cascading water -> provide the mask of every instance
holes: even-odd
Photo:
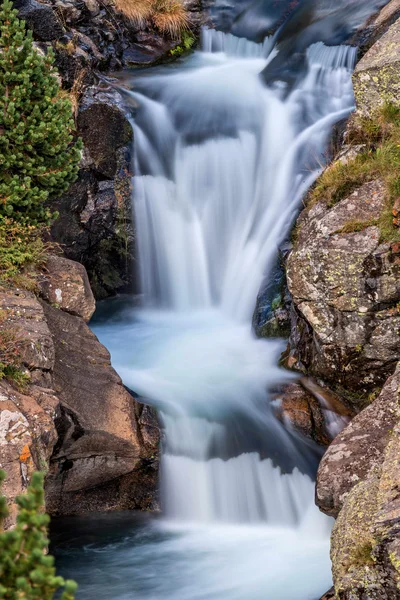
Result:
[[[313,486],[308,474],[312,452],[285,431],[270,411],[265,391],[285,377],[276,367],[281,344],[256,340],[250,329],[256,294],[276,259],[277,247],[295,217],[300,199],[319,171],[332,125],[349,114],[353,101],[350,73],[355,59],[355,48],[314,45],[307,52],[308,74],[287,98],[282,88],[268,89],[259,77],[273,51],[273,41],[268,39],[261,45],[211,30],[203,30],[203,53],[197,53],[179,73],[142,78],[129,96],[138,107],[134,123],[136,144],[135,169],[135,207],[142,286],[146,311],[138,315],[140,327],[131,348],[141,359],[113,354],[125,382],[160,408],[166,436],[162,466],[162,490],[166,516],[181,520],[240,523],[255,522],[292,525],[301,521],[313,499]],[[115,345],[107,338],[108,348]]]
[[[143,535],[133,551],[127,543],[97,556],[96,560],[118,564],[134,589],[115,581],[112,598],[123,600],[315,600],[330,586],[329,541],[330,521],[315,508],[313,476],[318,458],[317,449],[284,428],[274,416],[267,393],[290,376],[277,367],[282,342],[257,340],[250,325],[258,290],[275,265],[278,246],[288,233],[305,192],[320,171],[332,126],[350,113],[353,103],[351,76],[356,50],[348,46],[327,47],[317,42],[306,51],[306,71],[291,89],[280,82],[266,86],[260,75],[276,55],[273,37],[259,44],[215,31],[203,30],[202,48],[181,65],[135,76],[128,100],[134,108],[135,155],[134,202],[144,306],[97,326],[96,332],[112,353],[113,363],[127,385],[159,409],[165,432],[161,483],[164,520],[153,526],[160,538]],[[100,585],[84,587],[81,598],[111,599]],[[145,562],[153,576],[145,577],[141,571]]]

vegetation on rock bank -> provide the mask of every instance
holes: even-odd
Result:
[[[47,529],[50,519],[43,511],[44,500],[43,481],[43,473],[35,473],[32,477],[32,481],[27,493],[17,498],[19,512],[15,529],[2,533],[1,523],[8,513],[5,498],[0,495],[0,597],[6,600],[52,600],[57,592],[64,590],[61,596],[56,595],[61,600],[74,600],[77,584],[71,580],[65,581],[62,577],[56,576],[53,557],[46,555],[48,546]],[[4,472],[0,471],[0,486],[5,478]]]
[[[332,166],[328,167],[318,180],[310,196],[310,203],[314,204],[322,200],[326,202],[329,208],[333,206],[363,184],[373,180],[380,180],[384,182],[387,192],[387,205],[380,218],[377,222],[352,221],[346,225],[342,232],[347,233],[359,231],[373,225],[378,225],[381,235],[381,241],[390,242],[400,241],[400,229],[394,225],[393,208],[395,202],[400,196],[400,108],[390,104],[386,104],[372,117],[364,117],[357,115],[350,124],[349,135],[349,143],[358,149],[357,155],[349,160],[337,160]]]

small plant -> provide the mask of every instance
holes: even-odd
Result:
[[[82,144],[80,140],[74,142],[73,136],[74,126],[70,101],[61,94],[53,63],[54,58],[51,49],[44,58],[33,46],[32,33],[26,31],[24,22],[19,20],[10,0],[4,0],[0,8],[0,215],[26,224],[35,225],[49,222],[53,215],[45,203],[49,198],[66,190],[76,178],[81,155]]]
[[[37,270],[41,268],[45,263],[50,245],[43,242],[42,237],[44,233],[43,228],[37,227],[33,225],[24,225],[12,219],[0,216],[0,285],[7,286],[13,285],[30,289],[35,289],[36,285]]]
[[[8,313],[3,310],[0,313],[0,379],[7,379],[22,391],[26,388],[30,378],[22,369],[21,351],[21,344],[24,342],[22,333],[20,330],[7,321]]]
[[[182,44],[178,46],[170,51],[170,55],[175,57],[180,56],[191,50],[195,42],[195,38],[191,36],[188,32],[184,32],[182,35]]]
[[[8,513],[5,498],[0,495],[0,598],[11,600],[53,600],[58,591],[63,590],[60,600],[74,600],[77,587],[76,583],[72,581],[66,581],[61,577],[57,576],[54,564],[54,558],[46,555],[48,545],[47,530],[50,518],[43,511],[44,497],[42,473],[35,473],[32,477],[31,484],[26,494],[18,497],[16,501],[19,508],[16,526],[13,530],[4,532],[1,525]],[[5,472],[0,470],[0,487],[5,478]]]

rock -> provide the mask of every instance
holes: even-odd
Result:
[[[335,600],[335,592],[334,587],[332,587],[319,599],[322,600]]]
[[[46,274],[40,284],[42,297],[48,302],[69,313],[82,317],[85,321],[89,321],[95,310],[96,306],[94,297],[89,282],[86,270],[81,264],[58,256],[52,256],[47,260],[46,267]]]
[[[11,506],[11,513],[6,523],[7,528],[12,526],[16,517],[15,497],[26,489],[33,469],[46,471],[45,494],[46,510],[52,514],[78,514],[89,511],[132,508],[145,510],[157,507],[158,454],[159,432],[157,420],[153,410],[135,400],[122,384],[121,380],[111,366],[109,352],[99,343],[82,318],[38,300],[32,293],[15,290],[1,290],[0,294],[1,328],[13,332],[23,366],[30,375],[30,380],[23,392],[16,390],[6,380],[0,380],[0,467],[7,471],[8,477],[5,487],[5,494]],[[50,270],[63,289],[68,283],[68,272],[74,280],[72,293],[66,286],[65,308],[74,312],[84,312],[87,318],[94,300],[88,294],[84,270],[80,265],[70,265],[71,261],[55,257],[50,262]]]
[[[351,421],[349,425],[334,440],[323,457],[318,471],[316,491],[316,501],[321,510],[327,514],[337,516],[347,496],[355,485],[367,479],[370,473],[375,472],[379,469],[384,459],[384,453],[396,425],[400,420],[400,412],[398,392],[400,388],[400,364],[395,373],[387,382],[378,398]]]
[[[44,470],[52,452],[57,436],[53,420],[58,401],[51,391],[34,386],[30,388],[29,395],[20,393],[14,389],[5,381],[0,381],[0,468],[6,471],[7,477],[2,491],[8,500],[10,513],[4,524],[6,529],[14,524],[17,511],[15,498],[26,490],[31,475],[34,470]]]
[[[95,0],[84,0],[84,3],[87,10],[88,11],[91,18],[96,17],[100,12],[100,8],[99,3]]]
[[[285,245],[280,248],[280,259],[271,275],[262,287],[258,295],[252,321],[253,328],[257,337],[265,338],[278,337],[287,338],[290,333],[290,312],[291,298],[288,292],[286,282],[283,266],[288,254],[288,249]]]
[[[130,44],[124,51],[122,57],[123,64],[127,67],[132,67],[136,66],[140,67],[149,66],[159,61],[167,55],[173,49],[179,45],[178,41],[167,40],[153,33],[142,37],[144,39],[138,43]]]
[[[13,4],[16,9],[18,9],[19,17],[25,20],[29,27],[33,31],[35,38],[44,42],[56,40],[63,36],[64,32],[64,28],[51,7],[36,1],[37,0],[14,0]]]
[[[43,308],[54,342],[56,358],[53,374],[54,387],[60,400],[60,411],[55,422],[59,437],[50,465],[50,470],[46,482],[46,507],[51,514],[76,514],[96,510],[127,509],[153,509],[156,505],[158,435],[149,436],[149,408],[144,419],[143,406],[138,404],[124,387],[119,377],[111,367],[109,354],[81,319],[44,304]],[[153,416],[153,432],[158,430]]]
[[[400,16],[400,0],[390,0],[379,12],[371,17],[366,24],[361,27],[352,38],[351,43],[359,46],[363,54],[377,41]]]
[[[381,105],[385,102],[399,104],[400,82],[400,19],[398,19],[389,29],[369,50],[356,66],[353,78],[357,109],[361,114],[370,115]]]
[[[287,282],[294,301],[291,314],[292,326],[289,358],[298,370],[307,371],[323,380],[358,409],[369,402],[369,396],[379,389],[394,370],[396,363],[400,358],[400,325],[397,305],[400,300],[400,265],[390,245],[380,243],[380,231],[375,224],[385,208],[385,191],[382,182],[371,181],[331,208],[322,201],[303,212],[298,221],[297,241],[287,263]]]
[[[78,179],[62,197],[52,202],[52,209],[59,211],[59,217],[52,226],[52,238],[62,246],[65,256],[70,259],[81,262],[87,270],[92,289],[97,299],[101,299],[118,292],[130,291],[134,288],[135,276],[133,261],[135,249],[135,239],[131,198],[132,188],[130,151],[123,147],[117,154],[117,172],[114,180],[98,182],[93,172],[86,169],[80,171]]]
[[[133,140],[133,131],[129,121],[129,117],[119,93],[115,91],[103,91],[95,87],[91,87],[86,90],[81,102],[77,118],[78,131],[93,162],[94,169],[103,176],[111,179],[115,177],[117,169],[117,152]]]
[[[274,402],[275,407],[279,403],[276,411],[276,415],[287,427],[316,442],[323,447],[329,445],[329,438],[321,409],[317,401],[298,383],[291,383],[285,387],[282,393],[277,396]]]
[[[42,306],[33,293],[17,290],[0,291],[0,310],[5,314],[1,325],[2,329],[13,331],[19,351],[22,362],[30,371],[39,370],[47,372],[53,370],[55,358],[53,343],[50,332],[45,319]]]
[[[328,446],[338,433],[343,430],[349,422],[353,414],[333,392],[320,386],[310,378],[304,377],[297,382],[286,385],[281,394],[277,395],[273,404],[276,409],[276,415],[287,427],[296,431],[322,446]]]
[[[399,461],[400,449],[400,363],[395,374],[387,383],[379,399],[356,418],[343,433],[340,452],[347,455],[347,462],[345,466],[341,457],[335,467],[336,471],[335,487],[342,474],[342,495],[336,499],[340,512],[332,533],[332,546],[331,553],[336,597],[346,600],[381,599],[394,600],[398,598],[398,588],[400,581],[400,541],[398,536],[400,521],[400,502],[398,488],[400,473]],[[334,441],[335,449],[327,449],[332,461],[333,455],[338,453],[337,440]],[[316,485],[318,498],[319,480]],[[375,413],[371,412],[375,404]],[[350,472],[354,476],[349,479]],[[324,480],[327,484],[325,472]]]

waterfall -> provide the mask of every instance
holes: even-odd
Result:
[[[244,527],[250,527],[256,548],[265,544],[265,567],[251,570],[252,582],[241,567],[231,575],[235,589],[222,585],[209,563],[204,567],[205,591],[165,596],[172,599],[309,600],[330,586],[328,540],[331,522],[314,507],[314,475],[319,456],[316,447],[290,432],[275,418],[269,398],[272,389],[293,377],[277,367],[284,342],[255,339],[251,324],[257,293],[275,264],[278,249],[298,214],[303,196],[327,162],[326,147],[334,124],[348,116],[353,107],[351,76],[357,50],[346,46],[328,47],[321,43],[313,44],[306,53],[306,67],[291,88],[279,81],[267,87],[260,74],[276,54],[273,37],[260,44],[211,30],[202,31],[202,48],[181,64],[134,76],[129,94],[134,107],[134,207],[143,305],[122,323],[106,323],[96,332],[112,352],[113,361],[127,386],[158,408],[164,430],[161,484],[163,514],[170,526],[204,528],[199,545],[204,549],[221,537],[242,548],[241,563],[249,566],[248,541],[240,541]],[[276,564],[275,547],[295,572],[301,563],[304,575],[311,567],[296,555],[300,543],[303,555],[319,571],[292,584]],[[233,565],[240,559],[232,554]]]

